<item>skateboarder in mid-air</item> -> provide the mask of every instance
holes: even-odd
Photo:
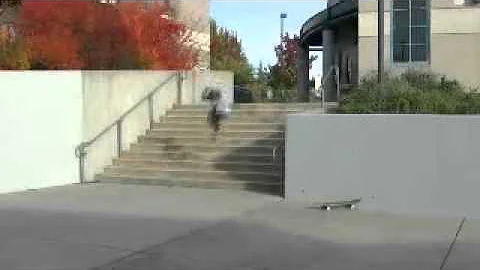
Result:
[[[216,134],[220,129],[221,125],[221,121],[228,117],[229,112],[228,103],[226,99],[222,94],[221,90],[213,88],[207,87],[202,94],[202,99],[210,101],[211,107],[208,113],[208,123]]]

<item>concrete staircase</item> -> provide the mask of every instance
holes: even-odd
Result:
[[[131,145],[130,149],[122,154],[120,158],[113,161],[113,165],[106,167],[103,173],[96,176],[96,180],[108,183],[137,184],[211,188],[226,188],[243,189],[259,192],[281,195],[283,188],[283,160],[274,154],[284,146],[285,141],[284,137],[285,123],[287,113],[311,111],[323,113],[319,103],[290,103],[288,104],[236,104],[232,111],[232,115],[224,124],[221,131],[216,135],[212,132],[207,123],[208,106],[196,105],[176,106],[171,110],[143,136],[139,137],[138,142]]]

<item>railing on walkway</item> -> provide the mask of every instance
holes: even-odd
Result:
[[[148,102],[148,107],[149,127],[151,130],[154,120],[154,109],[153,98],[156,93],[163,89],[170,82],[175,78],[178,78],[177,95],[177,102],[181,104],[181,86],[183,79],[183,72],[178,72],[170,76],[136,103],[119,117],[110,124],[108,125],[100,132],[90,140],[80,143],[75,149],[75,154],[79,161],[79,176],[81,184],[85,183],[85,158],[87,154],[87,148],[93,144],[115,127],[116,133],[116,148],[117,156],[120,157],[122,150],[122,125],[125,118],[139,107],[146,102]]]

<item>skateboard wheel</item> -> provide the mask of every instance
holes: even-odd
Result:
[[[331,209],[330,205],[329,207],[328,205],[326,208],[327,211],[330,211]]]

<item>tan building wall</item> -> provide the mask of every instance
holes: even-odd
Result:
[[[430,63],[415,66],[421,68],[428,68],[434,72],[444,74],[460,80],[464,83],[473,87],[480,87],[480,6],[456,5],[454,0],[433,0],[431,14],[430,59]],[[377,3],[373,0],[360,1],[359,10],[359,71],[361,76],[377,68]],[[385,6],[385,67],[389,70],[395,72],[401,71],[409,66],[393,64],[391,60],[390,32],[391,26],[391,0],[387,0]]]
[[[199,67],[208,68],[210,67],[210,33],[209,0],[171,0],[171,2],[174,12],[175,19],[181,21],[191,29],[194,41],[201,51]]]

